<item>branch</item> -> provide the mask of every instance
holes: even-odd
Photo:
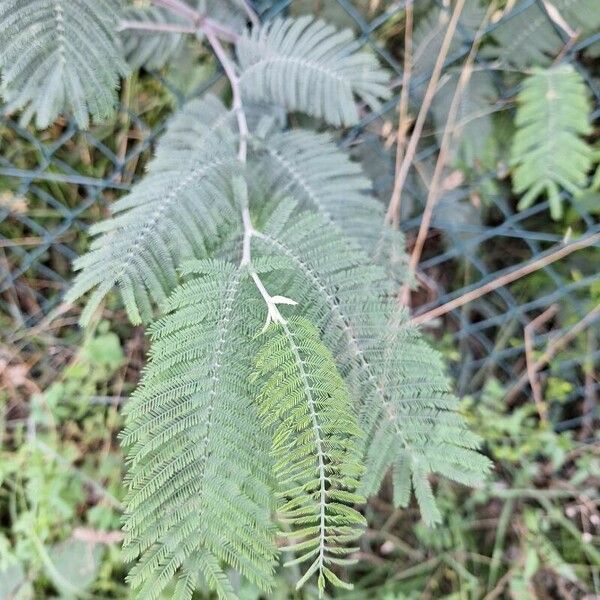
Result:
[[[183,34],[181,33],[194,34],[199,30],[195,27],[169,23],[141,22],[124,20],[119,23],[117,30],[119,31],[130,30],[137,30],[146,32],[173,33]]]
[[[406,4],[405,9],[404,57],[403,66],[402,86],[398,108],[399,118],[396,141],[395,176],[393,189],[387,213],[385,218],[395,227],[399,226],[401,210],[401,196],[403,181],[400,176],[400,171],[403,161],[407,135],[412,121],[409,115],[409,101],[412,70],[412,50],[413,18],[414,14],[413,7],[413,1],[409,0]]]
[[[590,325],[600,318],[600,304],[598,304],[577,323],[557,338],[551,341],[545,351],[535,362],[531,367],[531,371],[536,373],[552,361],[554,357],[581,333],[587,329]],[[505,401],[509,404],[512,402],[522,388],[526,385],[529,380],[528,372],[525,372],[507,392],[505,396]]]
[[[163,7],[193,23],[197,31],[203,32],[213,51],[220,63],[230,83],[232,94],[232,109],[236,116],[240,139],[238,154],[238,158],[242,165],[246,163],[249,131],[242,101],[239,79],[234,64],[220,42],[220,38],[229,42],[235,42],[239,39],[239,35],[195,10],[181,0],[153,0],[154,4]],[[259,276],[251,267],[251,241],[254,231],[251,220],[247,197],[241,207],[243,228],[243,248],[240,266],[249,266],[251,277],[264,300],[267,306],[267,317],[264,329],[272,322],[283,324],[287,323],[277,308],[277,304],[286,304],[295,305],[296,302],[283,296],[271,296],[266,289]],[[248,5],[244,3],[247,14],[255,26],[258,22],[257,17]]]
[[[244,10],[245,11],[249,21],[251,22],[252,26],[257,27],[260,25],[260,21],[256,13],[250,4],[249,0],[241,0]]]
[[[230,83],[232,94],[232,109],[236,116],[240,139],[238,154],[238,160],[245,165],[247,158],[247,148],[249,131],[246,116],[243,105],[238,76],[234,65],[214,31],[207,28],[204,32]],[[251,267],[251,239],[255,232],[251,220],[247,197],[241,209],[243,227],[244,231],[242,257],[240,266],[250,266],[250,275],[264,300],[267,306],[267,318],[263,331],[272,322],[283,324],[287,323],[276,306],[280,304],[296,305],[296,302],[283,296],[271,296],[266,289],[259,276]]]
[[[202,26],[205,35],[215,54],[222,66],[231,86],[233,99],[232,102],[232,109],[236,116],[240,137],[240,142],[238,154],[238,158],[242,163],[246,163],[247,153],[247,141],[249,133],[246,116],[244,111],[239,83],[239,78],[236,73],[234,64],[223,47],[215,32],[210,29],[206,29]]]
[[[600,232],[583,237],[579,240],[558,248],[522,267],[505,274],[490,282],[440,306],[424,313],[414,316],[411,321],[415,324],[423,323],[439,317],[451,311],[477,299],[482,296],[515,281],[563,258],[574,252],[596,244],[600,243]]]
[[[451,144],[454,139],[454,126],[463,96],[471,78],[475,58],[485,33],[485,29],[494,10],[496,2],[492,1],[477,31],[459,78],[449,109],[446,124],[440,146],[439,152],[420,225],[414,248],[410,258],[409,265],[410,272],[414,273],[419,263],[428,233],[433,215],[434,208],[439,197],[440,183],[446,164]]]
[[[385,217],[386,223],[392,223],[399,218],[394,216],[399,212],[402,190],[406,181],[425,123],[428,112],[434,98],[445,61],[466,0],[458,0],[455,6],[443,40],[442,46],[439,53],[419,112],[403,159],[400,167],[397,171],[394,186],[394,192]]]
[[[201,31],[208,37],[209,32],[228,42],[234,43],[239,40],[239,34],[214,20],[199,12],[181,0],[152,0],[155,5],[160,6],[185,19],[194,25],[194,32]]]

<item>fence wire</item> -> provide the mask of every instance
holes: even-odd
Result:
[[[164,129],[168,114],[151,117],[123,108],[116,125],[81,133],[73,123],[60,124],[46,133],[20,127],[15,117],[4,116],[0,122],[0,307],[12,329],[22,331],[35,326],[57,306],[71,278],[71,261],[85,250],[87,226],[108,214],[111,200],[127,191],[138,178],[156,139]],[[600,300],[600,243],[593,248],[571,255],[567,261],[546,266],[537,274],[497,289],[445,315],[443,326],[459,349],[456,371],[460,392],[475,392],[492,373],[512,382],[524,372],[524,327],[554,303],[569,315],[556,327],[534,336],[534,346],[539,352],[590,311],[592,292]],[[429,284],[428,294],[417,310],[421,313],[444,304],[545,256],[550,248],[564,241],[550,221],[548,201],[540,202],[519,213],[499,194],[485,222],[454,219],[452,214],[436,217],[418,270]],[[367,114],[359,125],[347,133],[341,144],[353,149],[361,145],[368,162],[381,168],[375,183],[384,198],[394,179],[393,155],[378,142],[378,132],[387,123],[393,123],[401,89],[402,67],[382,41],[381,30],[404,10],[404,1],[383,3],[384,8],[368,19],[358,5],[347,0],[327,0],[326,4],[337,4],[352,24],[362,43],[369,46],[393,73],[394,94],[378,114]],[[598,328],[594,326],[586,331],[586,343],[561,353],[553,363],[552,374],[570,383],[567,402],[596,396],[600,383],[588,374],[600,363]],[[586,211],[585,206],[565,194],[565,201],[579,216],[584,226],[583,236],[600,232],[598,217]],[[255,2],[265,20],[292,9],[304,9],[306,1]],[[417,200],[412,214],[401,223],[409,245],[418,232],[423,206]],[[461,63],[474,41],[459,28],[460,48],[447,59],[445,69]],[[600,86],[577,61],[594,97],[594,117],[600,116]],[[487,28],[488,34],[538,1],[523,0],[507,16]],[[600,33],[574,43],[564,57],[573,61],[577,52],[600,40]],[[154,73],[161,87],[174,95],[179,103],[184,100],[176,85]],[[434,142],[420,151],[417,161],[438,153]],[[581,416],[559,422],[557,428],[577,427]],[[215,83],[217,74],[193,92],[198,96]],[[515,90],[503,89],[498,81],[500,99],[513,97]],[[122,140],[125,131],[129,143],[112,149],[111,138]],[[430,73],[413,78],[413,87],[427,83]],[[545,12],[548,4],[537,2]],[[448,9],[440,1],[440,10]]]

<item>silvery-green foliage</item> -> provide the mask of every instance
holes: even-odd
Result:
[[[248,99],[269,101],[283,105],[288,111],[300,111],[324,120],[334,126],[356,124],[360,118],[355,100],[359,99],[375,111],[380,105],[380,100],[390,96],[387,84],[388,76],[381,68],[375,56],[358,48],[351,30],[336,31],[334,27],[312,17],[306,16],[295,19],[277,19],[259,28],[254,28],[237,43],[236,48],[241,71],[240,78],[243,93]]]
[[[110,289],[118,286],[132,322],[150,321],[153,312],[152,303],[162,303],[178,282],[177,268],[183,260],[207,256],[229,224],[238,217],[230,191],[230,176],[238,168],[232,126],[232,116],[215,97],[209,95],[201,100],[193,100],[175,117],[167,134],[161,139],[147,175],[131,192],[112,206],[113,218],[93,226],[90,231],[95,238],[88,253],[75,261],[75,268],[80,271],[67,297],[69,302],[89,291],[93,292],[81,319],[84,324]]]
[[[387,78],[372,56],[353,47],[351,36],[310,18],[274,21],[245,35],[236,48],[244,108],[251,116],[246,162],[239,162],[238,116],[212,95],[190,101],[172,120],[150,163],[147,176],[113,206],[114,217],[94,226],[91,250],[76,262],[79,273],[67,300],[90,294],[81,322],[87,323],[106,294],[116,285],[132,321],[150,321],[157,310],[163,314],[149,328],[152,339],[149,364],[128,408],[123,440],[129,460],[125,522],[127,558],[136,561],[128,579],[139,598],[157,598],[174,582],[174,598],[189,599],[202,581],[223,600],[237,597],[226,571],[233,569],[269,594],[278,554],[276,532],[288,539],[289,564],[299,569],[298,587],[314,577],[322,594],[326,585],[348,587],[342,576],[365,520],[357,509],[364,496],[376,493],[386,472],[393,468],[396,505],[406,506],[413,488],[427,523],[440,520],[428,475],[435,473],[469,484],[480,482],[488,467],[457,409],[457,400],[449,391],[440,357],[425,344],[393,297],[399,283],[406,283],[402,234],[383,226],[383,207],[371,195],[371,183],[329,134],[283,129],[271,116],[273,104],[319,117],[332,124],[352,124],[358,120],[357,100],[373,108],[388,95]]]
[[[258,237],[257,246],[263,253],[286,258],[295,272],[286,289],[286,294],[298,301],[305,315],[323,331],[323,340],[332,351],[340,370],[344,375],[355,404],[364,438],[360,443],[366,467],[359,489],[366,497],[376,493],[386,472],[393,466],[396,505],[406,506],[412,485],[417,495],[424,519],[431,524],[440,519],[427,479],[433,472],[465,483],[476,484],[488,467],[488,461],[477,452],[479,440],[469,432],[458,410],[458,399],[450,393],[440,356],[425,344],[417,332],[389,298],[390,283],[384,271],[318,214],[297,214],[294,204],[280,203]]]
[[[578,32],[578,36],[584,37],[593,32],[600,26],[600,12],[597,0],[552,0],[550,9],[554,9],[560,16],[559,22],[553,22],[553,16],[542,3],[532,2],[522,11],[523,2],[515,4],[513,15],[508,15],[506,20],[493,30],[492,34],[497,43],[497,47],[486,49],[487,54],[498,58],[504,63],[520,67],[533,65],[542,66],[550,65],[565,44],[564,40],[560,33],[561,23],[566,23],[571,30]]]
[[[338,148],[329,134],[317,134],[311,130],[296,129],[289,131],[277,132],[263,140],[255,139],[254,144],[259,160],[257,168],[272,195],[293,197],[305,207],[318,211],[333,226],[338,228],[354,243],[376,262],[383,264],[392,276],[401,281],[406,281],[406,266],[403,235],[384,225],[384,209],[382,204],[375,199],[372,193],[372,184],[366,177],[358,163],[351,161],[347,154]]]
[[[448,125],[448,117],[451,104],[456,93],[460,75],[458,71],[450,71],[441,80],[432,105],[432,110],[436,128],[436,137],[440,143],[446,126],[451,126],[453,143],[449,146],[450,160],[453,164],[459,161],[467,165],[473,165],[481,160],[490,137],[494,133],[492,118],[494,109],[493,105],[498,95],[497,91],[490,73],[485,71],[474,71],[469,78],[468,82],[460,92],[460,98],[454,122]]]
[[[145,600],[157,598],[174,578],[186,589],[194,590],[186,582],[200,572],[221,598],[233,598],[233,591],[221,564],[233,567],[263,590],[271,588],[276,552],[270,513],[273,507],[272,465],[269,453],[270,439],[260,419],[250,379],[259,342],[254,337],[261,324],[261,314],[256,291],[246,269],[218,261],[196,261],[186,266],[186,272],[195,274],[196,278],[176,290],[165,306],[167,314],[150,327],[153,343],[145,375],[126,411],[127,425],[122,435],[129,457],[127,512],[125,520],[125,556],[138,561],[128,577],[139,597]],[[210,571],[201,561],[209,561]]]
[[[172,60],[177,60],[185,50],[186,45],[191,43],[190,39],[185,34],[169,32],[146,31],[132,28],[121,31],[121,36],[127,60],[132,68],[160,69],[164,67]],[[196,0],[195,7],[200,13],[225,24],[234,31],[240,32],[245,28],[246,22],[243,6],[235,0]],[[122,15],[124,20],[136,22],[140,25],[147,23],[151,25],[190,26],[189,22],[166,9],[149,4],[130,6],[125,8]],[[199,30],[196,37],[203,37]]]
[[[8,110],[23,109],[21,120],[25,124],[35,117],[36,127],[43,128],[49,126],[60,114],[71,113],[80,127],[86,128],[89,123],[89,115],[98,120],[104,119],[112,114],[117,99],[116,90],[120,77],[127,72],[115,32],[121,8],[121,0],[3,0],[0,5],[0,69],[2,76],[1,94],[6,101]]]
[[[159,69],[163,67],[174,57],[181,53],[186,43],[185,35],[180,33],[161,33],[132,29],[126,29],[120,33],[126,58],[132,68],[137,69],[144,67],[148,69]],[[164,8],[151,5],[146,6],[128,6],[123,12],[123,19],[137,23],[178,25],[185,26],[187,22]]]
[[[590,114],[591,109],[585,84],[581,76],[569,65],[560,65],[547,69],[536,69],[525,81],[517,99],[516,131],[511,149],[511,158],[514,168],[513,185],[515,192],[524,194],[519,203],[519,209],[529,208],[540,194],[546,194],[549,200],[552,218],[559,219],[562,215],[561,191],[566,190],[573,194],[581,192],[587,183],[587,177],[593,162],[593,150],[583,137],[591,133]]]
[[[316,575],[319,590],[323,592],[326,580],[336,586],[350,587],[339,579],[332,570],[332,566],[355,563],[348,556],[354,549],[347,545],[360,537],[365,518],[352,506],[365,502],[356,492],[362,471],[357,441],[362,434],[353,410],[353,403],[329,350],[320,338],[320,331],[308,320],[295,316],[284,324],[271,326],[267,332],[266,341],[257,353],[255,377],[259,382],[260,389],[257,400],[266,424],[275,426],[273,437],[274,469],[281,486],[279,510],[290,531],[284,532],[289,544],[283,548],[294,556],[286,565],[307,564],[306,571],[296,586],[301,587],[312,575]]]

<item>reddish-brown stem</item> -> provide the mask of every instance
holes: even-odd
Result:
[[[128,30],[136,30],[157,33],[170,33],[193,34],[197,32],[197,28],[193,26],[188,26],[176,24],[168,23],[141,22],[135,21],[129,21],[125,20],[120,22],[118,28],[119,31]]]
[[[405,8],[405,31],[402,85],[398,109],[399,113],[399,122],[397,131],[396,148],[395,173],[394,185],[386,217],[386,222],[391,222],[395,227],[399,227],[401,208],[401,194],[403,182],[399,175],[403,160],[406,143],[406,138],[411,122],[408,112],[412,69],[412,42],[413,20],[413,2],[409,0]]]
[[[396,193],[394,194],[386,215],[386,222],[393,222],[393,216],[398,210],[400,205],[402,192],[424,127],[428,112],[433,100],[447,55],[466,0],[457,0],[443,40],[441,49],[439,53],[418,114],[403,160],[396,174],[395,185]]]
[[[449,108],[446,126],[444,130],[436,163],[417,237],[414,248],[411,254],[409,265],[410,270],[414,273],[419,263],[431,223],[433,212],[439,196],[441,179],[446,165],[453,136],[454,126],[463,95],[472,75],[474,61],[482,39],[484,31],[495,6],[495,2],[492,2],[480,25],[462,70]]]
[[[551,362],[553,358],[600,317],[600,303],[590,311],[576,324],[561,335],[550,342],[547,348],[542,355],[538,357],[533,366],[534,371],[537,372]],[[526,371],[507,392],[505,398],[505,402],[509,404],[513,401],[521,389],[526,385],[529,380],[528,374]]]
[[[228,42],[237,42],[240,36],[234,31],[202,14],[181,0],[152,0],[155,5],[160,6],[189,21],[195,26],[195,31],[200,30],[207,35],[210,32],[214,35]]]
[[[556,261],[578,250],[600,243],[600,233],[596,233],[566,245],[562,245],[554,251],[511,272],[507,273],[488,283],[434,309],[413,317],[412,322],[416,324],[424,323],[441,316],[503,286],[507,285]]]

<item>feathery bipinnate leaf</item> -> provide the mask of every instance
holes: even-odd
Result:
[[[418,19],[412,38],[413,42],[412,73],[414,83],[411,87],[411,95],[416,96],[415,100],[420,101],[424,95],[430,76],[443,45],[450,17],[447,9],[440,10],[439,6],[435,5],[424,15]],[[450,43],[448,54],[450,58],[454,57],[461,49],[465,49],[470,44],[483,20],[486,11],[478,0],[466,0],[459,18],[457,30]]]
[[[148,319],[158,302],[168,313],[149,329],[153,337],[150,363],[127,411],[124,439],[129,459],[125,558],[138,560],[129,577],[139,597],[154,599],[175,579],[175,597],[189,599],[201,579],[223,599],[235,596],[225,570],[232,568],[268,591],[276,555],[271,517],[276,486],[281,496],[279,511],[289,525],[293,563],[307,565],[299,586],[315,574],[321,592],[327,582],[342,586],[331,565],[345,565],[364,518],[351,506],[362,499],[356,488],[375,493],[387,469],[393,465],[396,503],[405,506],[412,486],[428,523],[439,519],[428,477],[433,471],[467,483],[477,482],[487,463],[472,450],[477,441],[465,428],[437,358],[407,323],[390,300],[389,247],[403,258],[401,235],[382,229],[383,209],[370,195],[370,183],[328,136],[308,132],[274,133],[259,119],[252,120],[246,167],[237,160],[239,137],[234,114],[213,97],[192,102],[173,120],[150,166],[148,177],[116,205],[116,217],[96,227],[92,251],[77,263],[81,271],[69,299],[92,292],[82,319],[85,323],[109,289],[117,284],[132,320]],[[348,46],[349,36],[307,18],[274,22],[245,36],[238,47],[244,101],[281,102],[288,110],[302,110],[333,123],[356,122],[355,96],[373,107],[388,93],[374,59]],[[296,305],[288,322],[289,306],[260,337],[266,313],[283,300]],[[242,267],[213,259],[221,255],[240,260],[240,214],[244,213]],[[364,457],[370,471],[361,478]],[[180,276],[190,278],[176,288]]]
[[[493,79],[489,72],[483,71],[476,71],[471,74],[468,82],[460,95],[455,120],[452,127],[454,142],[449,150],[451,163],[455,163],[460,160],[465,164],[471,166],[481,162],[486,147],[489,143],[490,137],[494,132],[492,120],[493,104],[499,95],[494,85]],[[460,75],[459,71],[451,71],[445,75],[438,88],[432,104],[432,111],[436,127],[436,138],[440,144],[445,130],[448,125],[448,118],[453,99],[457,91]]]
[[[120,33],[128,63],[135,69],[142,67],[149,69],[161,69],[172,60],[178,57],[185,51],[186,43],[186,35],[179,33],[127,28]],[[198,0],[192,3],[200,14],[206,15],[219,22],[224,23],[232,30],[240,32],[244,29],[246,22],[245,14],[241,5],[234,0]],[[135,22],[141,25],[145,23],[152,25],[159,24],[189,26],[189,22],[170,11],[161,7],[147,5],[145,6],[128,6],[123,12],[123,20]],[[200,29],[196,36],[201,37]]]
[[[125,56],[132,69],[138,69],[142,67],[149,69],[160,69],[181,52],[185,44],[185,36],[180,33],[170,33],[133,29],[126,29],[121,32]],[[147,23],[152,24],[189,25],[184,19],[161,7],[150,5],[146,6],[127,6],[123,12],[123,20],[141,24]]]
[[[481,482],[489,466],[489,461],[476,452],[480,440],[470,433],[458,410],[458,401],[450,392],[441,359],[420,337],[402,315],[397,315],[392,301],[386,299],[389,282],[380,268],[371,264],[363,252],[346,241],[343,235],[318,214],[297,214],[289,203],[281,203],[256,238],[255,244],[259,252],[287,258],[296,276],[287,283],[286,294],[297,301],[299,310],[323,331],[323,341],[330,348],[350,390],[366,439],[357,443],[365,457],[366,470],[359,489],[365,497],[377,493],[386,472],[393,466],[397,505],[405,506],[409,499],[409,491],[414,487],[424,519],[428,524],[440,521],[427,478],[433,472],[470,485]]]
[[[361,377],[364,354],[380,346],[381,332],[386,330],[386,318],[382,311],[382,297],[393,290],[383,269],[370,264],[364,252],[345,238],[342,233],[321,215],[309,212],[298,213],[296,203],[284,201],[279,203],[271,216],[254,238],[253,247],[263,256],[287,258],[291,275],[286,284],[286,293],[298,302],[297,310],[323,330],[323,340],[332,352],[340,369],[347,380],[353,397],[358,402],[363,395]]]
[[[593,150],[582,137],[591,132],[590,117],[590,105],[585,84],[580,75],[569,65],[561,65],[547,69],[537,69],[524,81],[522,90],[519,94],[516,121],[517,129],[511,149],[511,160],[514,167],[513,186],[515,193],[525,193],[518,205],[520,210],[530,207],[540,194],[548,194],[552,218],[560,219],[562,215],[561,189],[577,195],[587,184],[587,175],[593,163]]]
[[[86,324],[100,302],[113,286],[118,286],[131,320],[135,323],[151,319],[153,303],[162,303],[178,282],[177,269],[183,260],[204,257],[216,245],[223,230],[239,219],[239,210],[234,205],[231,192],[231,174],[240,168],[236,156],[235,138],[231,128],[231,115],[215,97],[208,96],[188,104],[185,110],[174,119],[171,127],[160,143],[147,175],[130,193],[112,206],[114,217],[92,227],[90,232],[96,236],[88,253],[75,261],[75,268],[81,271],[66,298],[71,301],[93,290],[80,320]],[[186,141],[193,137],[193,147]]]
[[[543,3],[533,2],[523,9],[523,2],[519,2],[513,9],[494,29],[492,35],[498,43],[496,47],[487,47],[484,53],[506,63],[521,68],[532,65],[543,66],[550,65],[553,59],[559,54],[565,43],[559,32],[561,25],[552,21],[553,17]],[[571,30],[577,32],[580,39],[595,31],[600,25],[600,12],[597,0],[552,0],[551,5],[560,16],[560,21],[568,24]]]
[[[169,313],[150,327],[153,340],[149,364],[139,387],[126,409],[126,427],[122,435],[129,462],[125,550],[127,559],[140,558],[130,574],[131,584],[145,600],[156,598],[174,577],[184,580],[179,584],[186,589],[193,584],[187,581],[200,568],[206,580],[221,598],[230,598],[220,563],[228,564],[264,590],[271,585],[276,551],[270,517],[272,480],[269,452],[270,437],[266,435],[248,387],[258,342],[252,339],[262,324],[264,303],[260,301],[246,269],[217,261],[194,261],[186,270],[199,276],[175,290],[166,306]]]
[[[6,101],[8,110],[24,109],[21,120],[27,124],[34,116],[37,127],[44,128],[50,125],[57,116],[66,112],[72,113],[79,126],[85,128],[89,125],[89,115],[98,120],[105,119],[112,114],[116,101],[116,90],[120,76],[126,74],[127,68],[122,58],[115,33],[121,5],[120,0],[3,0],[0,4],[0,68],[2,74],[1,94]]]
[[[153,304],[162,302],[178,282],[176,269],[180,261],[203,256],[218,243],[220,231],[239,221],[237,210],[230,200],[228,176],[236,167],[236,136],[233,125],[235,117],[215,96],[207,95],[189,102],[174,116],[158,146],[147,176],[130,194],[113,205],[115,217],[91,228],[96,237],[89,252],[75,262],[75,268],[81,271],[67,297],[70,302],[93,289],[81,322],[86,323],[102,299],[114,285],[118,286],[131,319],[135,322],[150,320]],[[250,168],[254,169],[267,197],[291,196],[305,208],[318,211],[330,224],[346,234],[348,243],[355,244],[384,267],[397,282],[406,282],[406,259],[402,234],[383,225],[383,207],[370,193],[370,184],[358,164],[337,148],[329,135],[300,130],[291,132],[276,132],[264,139],[252,138]]]
[[[219,147],[229,152],[235,152],[237,147],[237,132],[234,125],[236,116],[224,106],[220,99],[208,92],[200,98],[195,98],[189,101],[179,110],[171,118],[166,129],[157,146],[154,157],[150,163],[149,172],[175,171],[181,163],[192,157],[205,158],[211,151],[212,147]]]
[[[465,485],[474,486],[482,482],[491,465],[490,461],[478,452],[481,440],[470,432],[464,419],[458,411],[458,400],[450,391],[441,356],[424,342],[418,332],[405,322],[403,326],[392,328],[382,357],[383,369],[377,373],[382,395],[379,403],[374,406],[368,403],[363,406],[366,413],[360,421],[369,437],[365,461],[365,475],[359,492],[368,496],[377,492],[387,471],[392,468],[395,505],[406,507],[410,499],[410,488],[414,490],[423,519],[428,525],[441,521],[428,478],[430,474],[437,474]]]
[[[347,154],[338,148],[329,134],[297,129],[272,134],[264,140],[255,139],[254,144],[258,159],[257,168],[271,197],[291,197],[305,209],[317,211],[332,225],[345,235],[348,241],[355,244],[372,260],[383,265],[396,280],[404,282],[407,276],[403,234],[384,225],[384,207],[372,195],[372,184],[365,176],[359,163],[351,161]]]
[[[351,505],[364,501],[355,491],[362,471],[356,440],[361,434],[356,421],[350,397],[330,352],[320,339],[318,329],[303,317],[292,317],[287,324],[270,326],[266,333],[266,341],[257,356],[255,377],[262,381],[262,387],[258,399],[262,416],[276,427],[273,444],[281,503],[278,508],[282,519],[292,529],[283,533],[291,543],[283,550],[300,555],[286,564],[309,564],[297,585],[298,589],[313,575],[317,576],[318,588],[322,592],[327,581],[336,586],[350,587],[333,574],[331,566],[353,562],[346,557],[353,550],[346,545],[360,537],[364,519]]]
[[[276,19],[244,35],[236,45],[236,49],[241,71],[240,82],[245,98],[282,104],[288,111],[299,111],[324,120],[334,126],[357,124],[359,117],[355,97],[375,111],[380,105],[380,100],[389,98],[388,75],[380,66],[375,56],[359,49],[350,30],[338,31],[333,27],[310,16],[295,19]]]

